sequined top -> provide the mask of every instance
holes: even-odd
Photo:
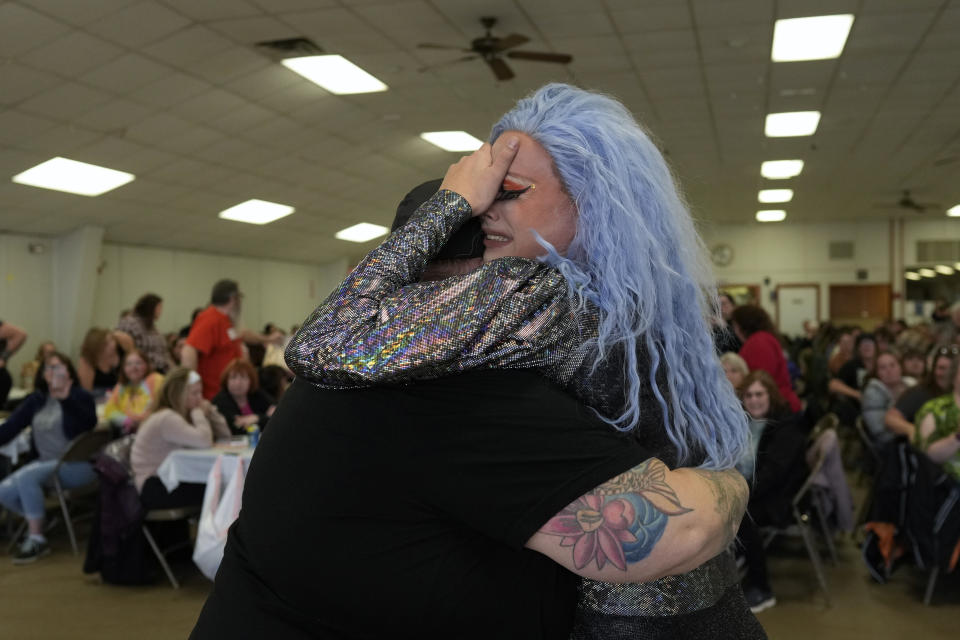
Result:
[[[374,250],[306,320],[287,348],[286,362],[294,373],[319,386],[329,388],[349,388],[436,378],[473,369],[498,368],[535,368],[562,387],[571,387],[583,402],[598,409],[606,403],[601,396],[572,383],[597,333],[597,313],[590,308],[574,316],[567,301],[567,283],[558,271],[538,261],[514,257],[496,259],[467,274],[433,282],[417,282],[422,272],[453,232],[472,215],[470,206],[459,194],[442,189],[421,206],[411,219]]]

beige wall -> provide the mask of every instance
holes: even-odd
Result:
[[[213,282],[228,276],[238,281],[245,296],[242,320],[244,325],[259,330],[269,320],[284,327],[301,322],[342,279],[347,269],[345,261],[339,260],[326,264],[310,264],[103,243],[93,282],[93,326],[114,326],[121,309],[130,308],[141,294],[154,291],[164,299],[164,312],[158,324],[160,331],[174,331],[188,322],[192,309],[207,304]],[[17,379],[21,363],[31,356],[40,342],[53,336],[56,326],[53,280],[58,239],[0,234],[0,319],[14,323],[29,331],[28,341],[11,363],[11,371]],[[46,250],[41,254],[30,254],[30,243],[43,244]]]

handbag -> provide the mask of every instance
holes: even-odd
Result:
[[[214,579],[222,559],[228,530],[239,514],[244,483],[243,461],[237,457],[234,473],[231,478],[225,479],[222,471],[224,455],[219,455],[208,475],[193,557],[193,561],[208,579]]]

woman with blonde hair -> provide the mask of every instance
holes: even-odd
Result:
[[[727,378],[730,382],[735,390],[739,391],[744,379],[750,372],[749,368],[745,360],[736,353],[731,351],[725,353],[719,358]]]
[[[169,492],[155,473],[165,459],[173,450],[185,448],[207,448],[212,446],[215,437],[230,438],[230,432],[224,419],[211,403],[203,399],[201,379],[196,372],[183,368],[177,368],[169,373],[159,393],[155,411],[139,426],[131,451],[131,462],[135,482],[143,504],[147,509],[179,507],[203,503],[204,484],[180,483],[174,491]]]

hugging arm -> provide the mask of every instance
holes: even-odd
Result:
[[[735,470],[715,471],[687,468],[671,470],[660,460],[651,458],[580,497],[551,519],[525,543],[527,547],[542,553],[582,577],[607,582],[647,582],[666,576],[690,571],[722,552],[735,537],[748,500],[748,486],[742,475]]]
[[[468,202],[457,193],[441,189],[416,212],[412,219],[371,252],[343,282],[308,318],[286,349],[286,361],[294,373],[318,385],[333,388],[361,387],[382,382],[433,378],[475,368],[550,365],[550,353],[544,358],[544,348],[568,335],[572,321],[565,301],[566,285],[559,273],[536,261],[511,257],[491,262],[470,273],[433,282],[417,283],[425,267],[459,225],[472,216]],[[553,350],[553,358],[560,360],[560,350]]]

